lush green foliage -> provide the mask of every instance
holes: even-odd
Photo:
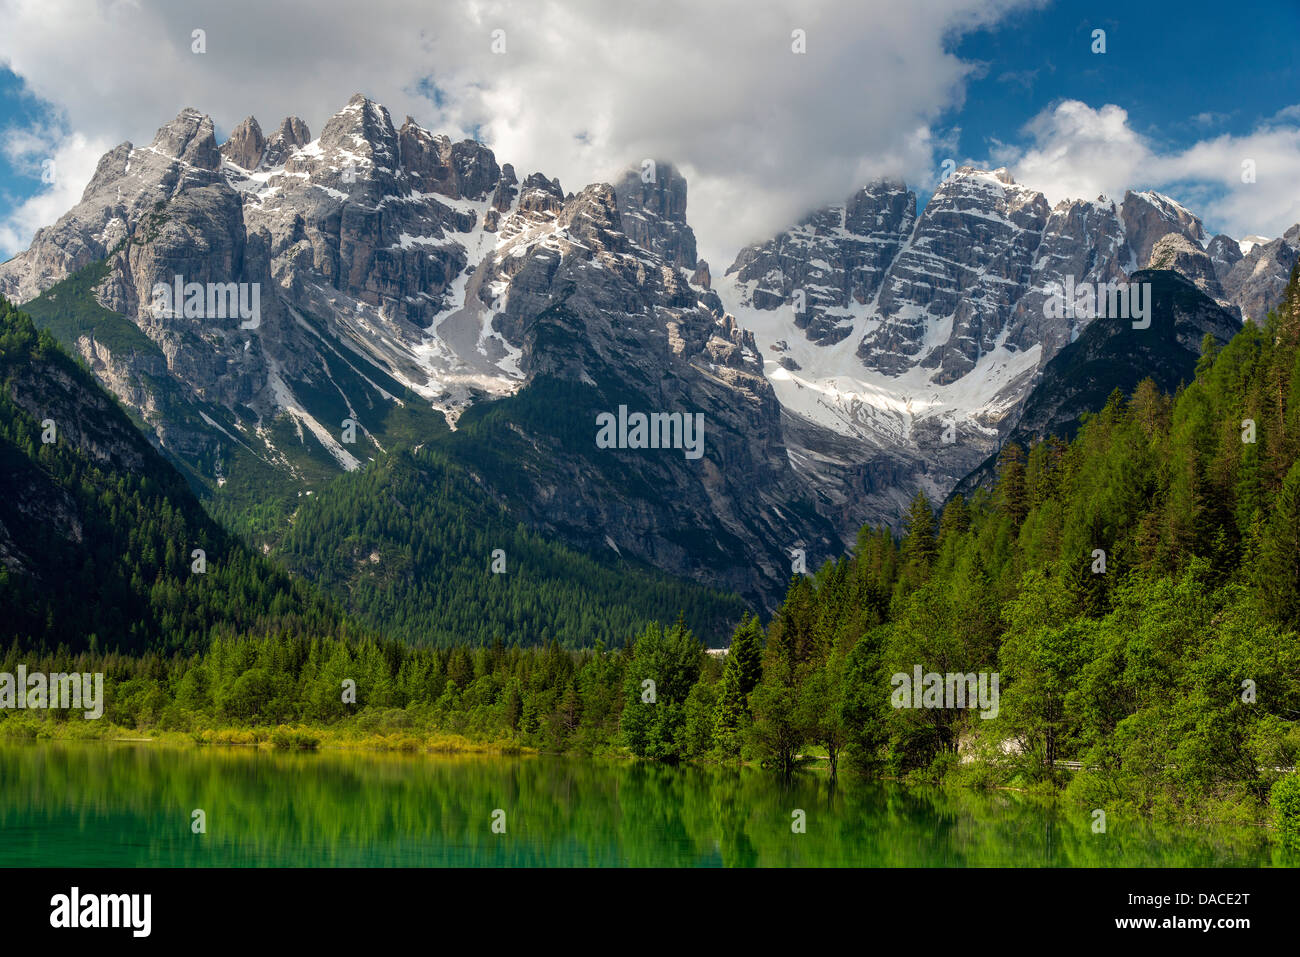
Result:
[[[361,472],[339,478],[322,493],[304,500],[277,552],[296,573],[337,595],[359,619],[386,637],[424,645],[489,644],[499,638],[508,644],[548,644],[554,639],[564,646],[621,645],[647,622],[682,616],[703,637],[719,644],[745,607],[740,599],[611,556],[603,561],[568,548],[519,524],[489,498],[469,471],[435,448],[390,452]]]
[[[308,638],[281,632],[260,637],[219,637],[201,654],[133,655],[56,651],[36,655],[15,641],[0,661],[0,672],[14,673],[21,663],[32,673],[104,673],[105,680],[104,724],[133,729],[189,732],[225,728],[264,728],[285,747],[310,746],[311,736],[297,738],[278,726],[340,727],[369,735],[402,735],[435,731],[556,751],[609,752],[625,746],[641,756],[670,761],[704,756],[711,750],[714,716],[710,692],[720,681],[721,668],[680,621],[670,629],[648,625],[634,642],[619,650],[508,647],[499,641],[488,647],[433,648],[402,643]],[[0,736],[36,734],[41,722],[57,721],[76,732],[88,724],[77,711],[27,712],[0,710]],[[654,702],[643,702],[644,680],[655,682]]]
[[[391,734],[437,729],[483,740],[504,740],[556,750],[609,750],[617,741],[624,675],[632,659],[631,651],[566,651],[553,644],[546,648],[508,648],[499,642],[491,647],[441,649],[396,643],[309,638],[281,633],[259,638],[218,638],[201,654],[183,655],[48,652],[38,656],[14,643],[0,662],[0,672],[14,673],[21,663],[31,672],[99,672],[105,674],[104,722],[129,729],[190,732],[215,728],[276,728],[281,725],[344,726],[366,733]],[[0,733],[21,734],[35,715],[14,710],[0,712]],[[42,711],[39,720],[87,726],[78,711]]]
[[[348,633],[339,611],[236,540],[206,515],[180,475],[162,460],[114,402],[99,389],[89,374],[60,350],[48,331],[37,332],[29,318],[0,298],[0,473],[4,478],[4,494],[0,499],[0,549],[8,560],[0,563],[0,604],[5,610],[0,635],[34,647],[119,650],[197,650],[215,637],[269,628],[290,633],[340,636]],[[35,402],[58,425],[57,442],[43,443],[41,420],[24,406]],[[123,471],[104,459],[112,445],[144,464],[137,470]],[[205,551],[206,573],[193,574],[193,549]]]
[[[1290,846],[1300,846],[1300,773],[1292,773],[1282,777],[1274,784],[1271,794],[1271,802],[1274,812],[1274,822],[1285,843]]]

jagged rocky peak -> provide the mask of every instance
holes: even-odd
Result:
[[[484,218],[484,230],[490,232],[495,232],[499,229],[502,217],[508,214],[519,194],[518,181],[513,165],[508,163],[502,165],[491,199],[491,206],[486,212]]]
[[[1018,301],[1006,332],[1006,346],[1012,349],[1025,351],[1040,346],[1040,364],[1044,363],[1062,347],[1073,339],[1088,321],[1082,317],[1048,318],[1047,297],[1056,294],[1071,277],[1076,282],[1103,283],[1122,280],[1127,276],[1122,266],[1127,259],[1123,227],[1116,204],[1103,195],[1094,200],[1064,200],[1055,205],[1043,229],[1041,241],[1034,255],[1033,272],[1029,284]]]
[[[1174,270],[1189,280],[1204,294],[1235,313],[1240,312],[1228,300],[1216,274],[1213,261],[1208,253],[1181,233],[1168,233],[1155,243],[1147,268]]]
[[[249,116],[234,128],[226,142],[222,144],[219,151],[226,160],[245,170],[255,170],[261,162],[266,148],[266,141],[260,126],[255,117]]]
[[[1042,194],[1036,191],[1017,183],[1008,169],[1004,167],[988,170],[970,166],[963,166],[958,168],[941,183],[936,193],[946,190],[955,193],[968,193],[981,190],[996,195],[999,191],[1008,192],[1007,187],[1015,188],[1010,192],[1023,193],[1030,197]]]
[[[310,130],[305,122],[294,115],[284,118],[279,128],[266,143],[263,155],[263,160],[267,166],[274,167],[283,164],[293,150],[307,145],[311,140]]]
[[[1244,238],[1237,246],[1238,257],[1233,258],[1230,251],[1214,260],[1216,274],[1227,296],[1240,308],[1243,316],[1261,322],[1270,310],[1280,302],[1292,269],[1300,256],[1300,224],[1292,227],[1281,237],[1270,240],[1257,236]]]
[[[78,204],[52,224],[37,231],[28,250],[0,265],[0,293],[17,302],[25,302],[74,272],[100,260],[127,239],[145,217],[157,215],[160,208],[189,191],[224,185],[212,120],[199,111],[187,108],[158,130],[149,147],[137,148],[127,141],[109,151],[101,159]]]
[[[446,135],[434,135],[408,116],[398,133],[401,166],[413,188],[419,191],[440,194],[456,199],[482,200],[498,186],[501,171],[491,150],[474,140],[465,140],[454,144]]]
[[[1126,192],[1121,209],[1128,244],[1133,255],[1129,268],[1137,269],[1149,261],[1155,245],[1164,236],[1177,231],[1204,247],[1207,239],[1201,220],[1175,200],[1154,191],[1135,192],[1131,190]]]
[[[499,178],[493,198],[493,206],[499,211],[504,212],[508,210],[512,201],[518,194],[518,180],[513,164],[507,163],[502,165]]]
[[[640,165],[627,169],[614,184],[624,229],[632,242],[679,267],[694,271],[697,264],[696,238],[686,219],[687,199],[687,180],[671,162],[664,160],[645,160]]]
[[[210,117],[192,108],[184,108],[174,120],[160,128],[151,144],[151,149],[165,156],[180,160],[199,169],[214,171],[220,169],[220,155],[216,144],[214,127]]]
[[[399,149],[397,132],[386,108],[357,92],[344,108],[329,119],[320,136],[319,144],[323,152],[336,155],[345,161],[364,164],[392,173],[397,170]]]
[[[468,199],[479,200],[487,197],[499,183],[500,171],[492,150],[474,140],[467,139],[451,145],[451,164],[461,196]]]
[[[85,203],[91,197],[100,191],[106,183],[112,182],[122,177],[129,166],[134,147],[130,141],[121,144],[104,154],[97,163],[95,171],[82,195],[81,202]]]
[[[518,210],[532,218],[548,219],[557,216],[565,203],[565,196],[557,178],[548,180],[541,172],[535,172],[527,176],[519,188]]]
[[[1240,243],[1225,234],[1218,234],[1212,238],[1206,249],[1217,275],[1221,278],[1237,264],[1243,257]]]
[[[867,237],[883,236],[887,237],[909,232],[916,219],[916,194],[908,189],[902,179],[882,178],[863,187],[850,198],[845,208],[844,228],[851,234]]]
[[[558,228],[567,231],[570,235],[593,245],[597,248],[612,252],[626,252],[628,247],[628,238],[622,227],[618,201],[614,188],[606,184],[593,184],[586,187],[577,195],[566,201],[557,219]]]
[[[917,364],[936,369],[934,382],[951,383],[971,370],[980,356],[997,348],[1019,297],[1032,276],[1035,253],[1052,210],[1042,193],[1017,184],[1005,169],[989,171],[963,166],[941,183],[919,219],[912,236],[893,261],[881,285],[878,301],[879,326],[864,335],[857,352],[867,368],[893,377]],[[951,331],[942,341],[930,342],[932,322],[952,317]]]
[[[734,277],[742,305],[762,310],[792,307],[794,322],[813,343],[830,346],[851,335],[854,316],[875,297],[887,269],[916,223],[916,195],[897,179],[879,179],[859,190],[843,204],[823,207],[769,241],[743,248],[725,274]]]

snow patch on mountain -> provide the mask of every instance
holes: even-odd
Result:
[[[959,420],[992,436],[997,431],[980,424],[980,419],[999,417],[1011,402],[1004,393],[1034,373],[1040,360],[1041,349],[1012,350],[1002,345],[981,357],[971,372],[949,384],[935,384],[932,371],[915,365],[897,377],[866,369],[856,353],[858,339],[880,321],[870,307],[843,311],[853,334],[830,346],[816,345],[792,329],[793,316],[787,309],[763,310],[740,304],[752,293],[729,276],[719,286],[718,295],[743,328],[753,333],[762,357],[764,372],[784,408],[842,436],[868,440],[910,443],[915,424],[923,419]],[[926,343],[944,342],[951,330],[951,319],[935,318],[926,337]]]

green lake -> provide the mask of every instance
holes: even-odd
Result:
[[[1093,834],[1089,813],[1008,793],[934,792],[849,780],[835,788],[821,774],[805,773],[787,782],[757,770],[726,770],[548,757],[394,755],[352,752],[286,753],[240,748],[190,748],[153,744],[38,742],[0,745],[0,866],[1121,866],[1264,866],[1287,863],[1262,829],[1177,829],[1112,816],[1105,834]],[[205,812],[207,833],[192,833],[193,810]],[[804,812],[805,832],[792,831],[796,810]],[[493,833],[493,819],[504,823],[504,833]]]

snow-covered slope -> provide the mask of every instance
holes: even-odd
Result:
[[[941,495],[993,449],[1011,426],[1040,369],[1087,326],[1088,318],[1054,315],[1044,304],[1068,278],[1075,283],[1124,281],[1130,272],[1146,266],[1160,240],[1174,234],[1187,242],[1177,250],[1220,296],[1200,220],[1173,199],[1155,192],[1131,192],[1118,204],[1103,197],[1049,204],[1041,193],[1017,184],[1006,171],[961,168],[941,184],[920,216],[915,215],[915,195],[896,181],[879,181],[859,191],[848,203],[819,210],[775,238],[742,251],[717,287],[723,303],[756,338],[767,375],[792,422],[787,431],[792,459],[873,520],[892,521],[900,511],[900,485]]]

